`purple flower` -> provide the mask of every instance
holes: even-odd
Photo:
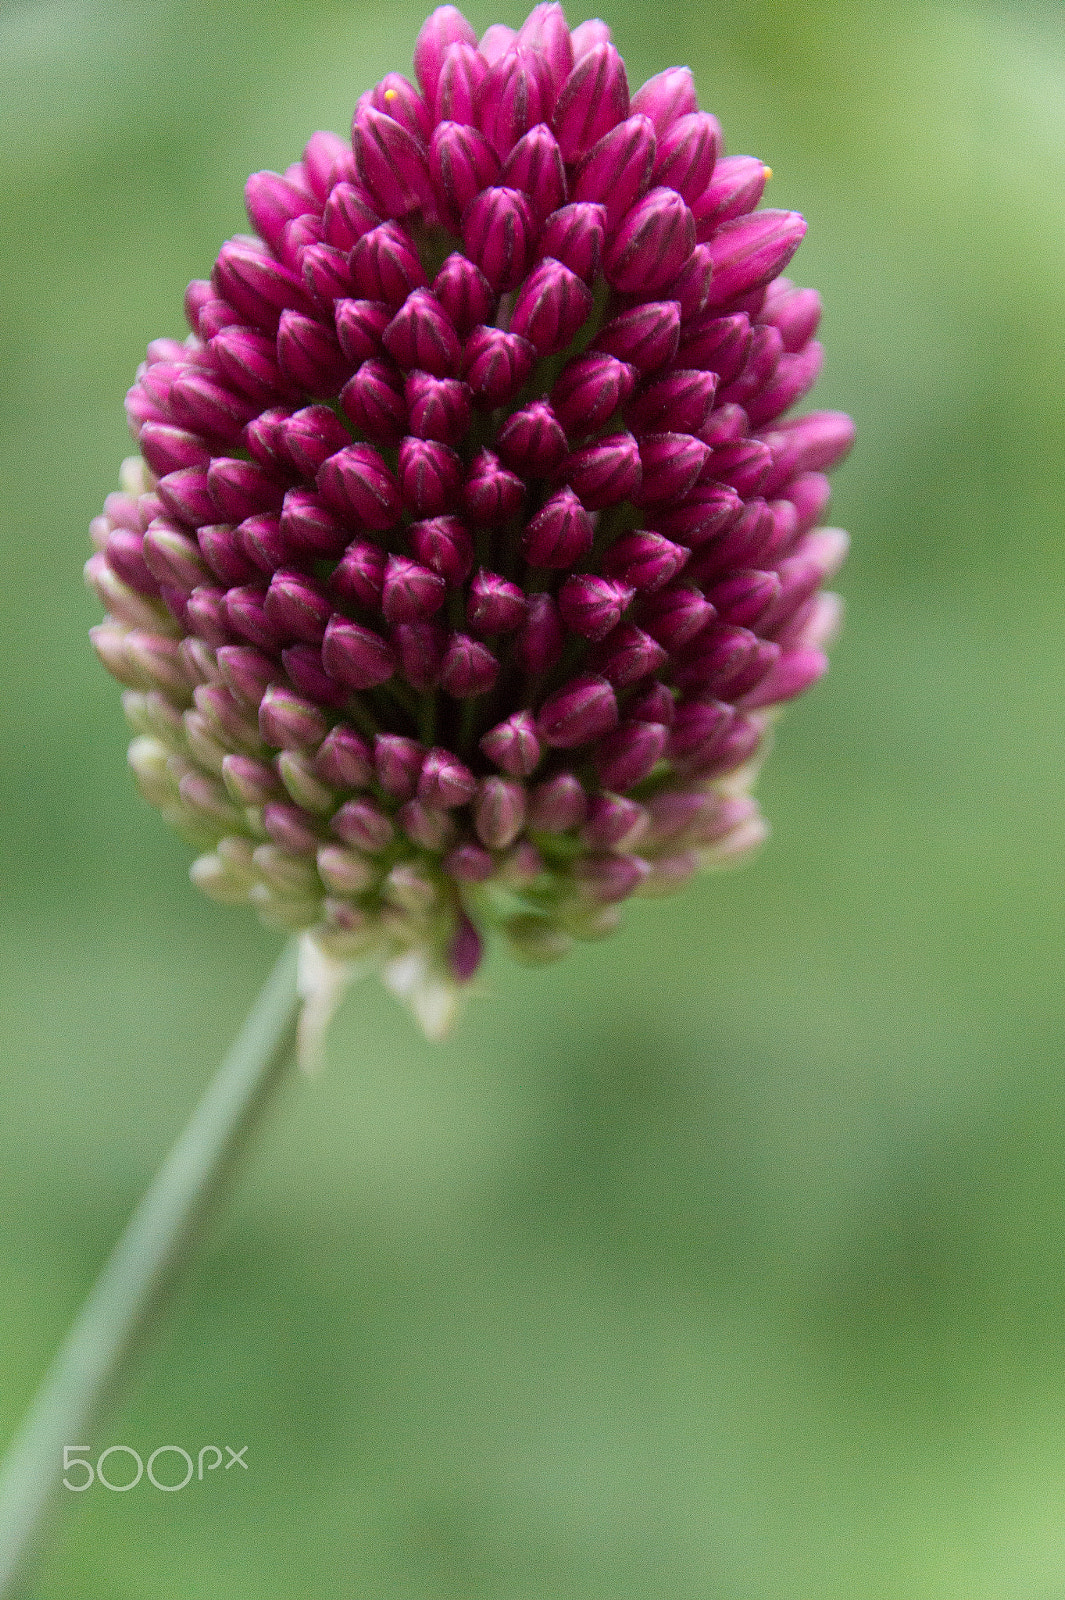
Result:
[[[633,93],[605,23],[567,27],[560,5],[539,4],[518,31],[493,26],[482,39],[452,5],[433,12],[414,45],[416,83],[392,72],[357,104],[350,143],[319,133],[285,174],[254,173],[244,191],[254,233],[225,243],[209,278],[188,288],[189,339],[155,341],[126,401],[139,451],[95,522],[87,577],[109,615],[92,635],[103,662],[125,687],[133,769],[144,794],[201,852],[192,877],[216,899],[251,902],[269,924],[304,930],[322,960],[373,959],[431,1032],[443,1028],[495,925],[520,957],[538,962],[611,928],[627,895],[673,891],[701,867],[742,856],[765,835],[749,786],[773,709],[820,677],[841,608],[821,587],[845,554],[845,535],[818,527],[829,496],[824,474],[848,452],[854,429],[842,414],[789,415],[820,373],[819,296],[781,276],[806,231],[801,215],[758,208],[769,170],[751,156],[726,157],[716,118],[699,109],[688,69],[667,69]]]

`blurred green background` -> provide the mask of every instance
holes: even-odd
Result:
[[[816,399],[857,415],[860,445],[838,477],[834,516],[856,535],[843,580],[850,616],[828,680],[788,715],[760,789],[775,835],[753,868],[630,910],[624,935],[535,973],[495,960],[453,1041],[430,1047],[376,984],[355,991],[335,1030],[324,1077],[292,1085],[101,1443],[249,1446],[248,1467],[181,1492],[73,1495],[35,1600],[327,1596],[409,1600],[1054,1600],[1065,1596],[1065,908],[1065,448],[1065,15],[1058,7],[822,0],[647,6],[619,0],[610,16],[633,81],[685,60],[736,151],[758,153],[775,168],[769,203],[803,209],[811,224],[795,275],[823,289],[828,365]],[[120,401],[149,338],[182,332],[181,292],[241,222],[247,171],[287,165],[315,126],[345,128],[357,94],[393,66],[407,70],[420,15],[412,5],[180,0],[4,0],[0,8],[0,945],[0,1432],[8,1434],[105,1252],[230,1039],[277,946],[248,916],[203,902],[186,881],[187,852],[133,793],[118,698],[84,638],[98,611],[80,587],[87,528],[129,448]],[[476,25],[522,14],[475,3]]]

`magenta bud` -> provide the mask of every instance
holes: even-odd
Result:
[[[743,313],[722,317],[712,311],[702,313],[685,327],[678,358],[684,365],[715,373],[721,386],[734,381],[746,364],[752,343],[752,331],[749,319]]]
[[[228,240],[221,248],[212,273],[212,281],[218,294],[248,322],[266,332],[275,333],[283,309],[293,309],[307,313],[311,308],[301,282],[295,274],[261,249],[258,245],[240,240]]]
[[[574,877],[591,898],[603,904],[613,904],[628,897],[651,874],[651,863],[637,856],[608,854],[578,858],[574,865]]]
[[[248,424],[243,433],[243,443],[250,456],[267,471],[281,477],[291,477],[296,473],[283,446],[282,427],[293,413],[288,407],[272,407],[262,412]]]
[[[688,67],[673,67],[660,72],[645,82],[632,98],[632,110],[649,117],[659,134],[664,134],[678,118],[697,112],[698,105],[692,73]]]
[[[374,768],[377,781],[386,794],[394,799],[404,801],[413,798],[417,788],[424,752],[417,741],[400,735],[378,734],[374,740],[373,752]]]
[[[605,787],[623,793],[646,779],[664,755],[669,736],[667,728],[661,724],[643,720],[625,722],[613,733],[606,736],[598,745],[595,758],[597,774]]]
[[[260,806],[281,793],[282,786],[277,773],[273,768],[258,760],[247,756],[231,753],[224,757],[222,763],[222,777],[228,791],[237,803],[244,806]]]
[[[115,529],[108,534],[104,548],[108,565],[113,573],[131,588],[145,596],[157,596],[159,592],[159,583],[146,564],[143,553],[143,535],[128,529]]]
[[[281,569],[272,577],[264,602],[264,611],[282,641],[320,644],[333,608],[321,585],[307,574],[289,569]]]
[[[760,391],[772,378],[783,353],[783,342],[779,331],[773,327],[760,324],[754,326],[750,350],[744,368],[737,378],[719,391],[719,399],[723,404],[735,403],[746,405],[749,397]]]
[[[536,239],[536,222],[528,200],[518,189],[492,186],[483,190],[469,203],[462,220],[462,236],[466,253],[477,265],[490,285],[497,291],[515,288],[525,274]]]
[[[391,642],[399,663],[400,672],[406,681],[419,691],[431,689],[439,683],[447,640],[446,631],[439,622],[415,622],[396,625],[391,634]]]
[[[631,427],[640,431],[659,428],[685,433],[694,433],[705,423],[712,409],[717,385],[716,374],[698,369],[678,369],[647,384],[627,408],[626,417]]]
[[[445,53],[450,45],[460,43],[475,47],[477,42],[475,29],[454,5],[444,5],[436,8],[422,25],[416,40],[414,50],[414,67],[430,108],[435,105],[435,94]]]
[[[662,289],[674,279],[690,256],[695,246],[694,220],[683,200],[672,190],[659,187],[651,190],[628,211],[607,248],[604,264],[605,276],[614,287],[630,293],[647,293]]]
[[[457,518],[446,516],[411,524],[408,531],[411,547],[419,562],[443,579],[448,585],[457,586],[468,576],[473,564],[473,542],[467,529]]]
[[[333,318],[336,300],[350,296],[352,287],[346,252],[321,241],[309,241],[298,248],[296,258],[304,286],[319,312]]]
[[[473,330],[466,343],[464,367],[464,375],[477,402],[486,407],[495,407],[506,403],[514,397],[531,372],[536,360],[536,350],[526,339],[494,327],[481,326]]]
[[[417,798],[422,804],[444,810],[467,804],[473,798],[478,783],[469,768],[449,751],[442,748],[433,748],[426,754],[421,767],[417,790]]]
[[[321,649],[305,643],[299,643],[282,650],[282,661],[288,676],[298,690],[317,703],[334,708],[342,706],[348,697],[348,690],[325,670]]]
[[[718,161],[711,177],[700,195],[690,202],[696,222],[699,241],[708,241],[721,225],[753,211],[760,201],[767,181],[768,169],[759,159],[747,156],[724,157]]]
[[[589,285],[598,273],[601,264],[606,224],[606,208],[590,201],[563,205],[547,217],[540,238],[539,255],[557,260]]]
[[[684,645],[712,621],[715,615],[714,606],[695,589],[683,586],[665,588],[645,598],[640,605],[640,621],[645,630],[671,653]]]
[[[811,340],[800,353],[782,355],[770,380],[757,392],[744,402],[751,426],[755,428],[763,428],[777,419],[808,392],[817,381],[823,362],[823,347],[815,340]]]
[[[443,859],[442,866],[449,876],[459,882],[482,882],[489,878],[495,870],[495,865],[492,855],[479,845],[469,842],[464,842],[451,849]]]
[[[322,217],[325,241],[331,246],[344,252],[349,252],[361,238],[381,223],[383,217],[364,189],[350,182],[342,181],[335,186],[325,204]]]
[[[258,714],[259,731],[265,743],[279,750],[315,750],[322,743],[328,731],[328,724],[322,710],[309,700],[287,688],[271,685],[265,691],[259,705]]]
[[[462,504],[465,515],[477,527],[492,527],[507,521],[518,513],[524,501],[524,483],[518,476],[504,468],[495,454],[483,449],[474,457],[462,489]]]
[[[333,833],[345,843],[367,854],[374,855],[386,849],[394,835],[393,824],[385,813],[374,801],[367,799],[353,799],[346,802],[334,815],[330,825]]]
[[[741,703],[745,709],[753,709],[771,705],[791,699],[803,692],[820,678],[828,668],[828,658],[817,648],[800,647],[781,654],[755,688],[743,697]]]
[[[753,499],[745,505],[742,512],[726,533],[702,546],[696,559],[689,568],[689,576],[701,587],[730,568],[771,565],[768,560],[762,558],[768,551],[775,527],[774,516],[763,500]]]
[[[713,449],[705,471],[708,477],[731,485],[742,497],[747,498],[769,490],[774,461],[773,453],[768,443],[758,438],[747,438]]]
[[[597,849],[626,848],[637,841],[647,830],[649,818],[645,807],[618,794],[605,793],[592,796],[589,803],[588,816],[581,832],[581,841]],[[600,747],[630,731],[627,724],[600,742]],[[637,728],[649,728],[651,724],[635,724]]]
[[[399,73],[394,71],[388,73],[362,100],[387,116],[398,122],[423,143],[428,140],[433,120],[425,102],[409,80]]]
[[[446,584],[444,579],[435,572],[401,555],[388,555],[383,584],[382,610],[387,622],[396,623],[426,620],[438,610],[446,598]]]
[[[408,423],[411,433],[417,437],[455,446],[462,440],[469,425],[471,410],[471,393],[468,385],[458,379],[433,377],[429,372],[416,371],[406,375],[404,395],[409,414]]]
[[[475,46],[458,41],[445,52],[436,93],[436,115],[441,120],[451,120],[461,124],[471,124],[475,121],[478,91],[488,69],[488,62]]]
[[[536,733],[535,720],[528,711],[518,711],[491,729],[479,741],[479,750],[504,771],[512,777],[527,777],[534,771],[541,758],[541,745]]]
[[[233,325],[221,329],[210,339],[207,350],[226,382],[260,406],[271,401],[286,387],[278,365],[275,341],[254,329]]]
[[[486,63],[492,64],[508,51],[515,42],[517,35],[516,30],[504,24],[493,24],[486,30],[479,43],[479,50]]]
[[[516,43],[533,49],[547,65],[550,75],[553,91],[556,96],[573,66],[573,49],[562,6],[554,0],[549,3],[537,4],[521,26],[516,37]]]
[[[591,292],[578,276],[560,262],[549,257],[542,260],[521,286],[511,319],[511,331],[528,339],[541,356],[554,353],[567,345],[590,314],[593,302]]]
[[[704,309],[708,299],[713,270],[712,256],[704,244],[697,244],[676,277],[670,280],[660,292],[666,297],[677,302],[681,309],[682,319],[688,321]]]
[[[452,376],[458,367],[462,353],[457,333],[436,297],[427,289],[414,289],[384,332],[382,344],[401,368],[423,370],[439,377]]]
[[[675,301],[645,302],[621,313],[601,329],[594,342],[595,348],[634,366],[644,373],[654,371],[672,361],[677,351],[680,335],[680,307]]]
[[[728,773],[748,760],[756,752],[764,734],[764,722],[756,717],[736,715],[731,724],[715,739],[710,740],[705,748],[697,751],[684,763],[684,773],[686,777],[698,780],[705,780]]]
[[[408,234],[396,222],[388,221],[378,225],[358,239],[351,252],[349,263],[352,280],[360,296],[396,307],[400,306],[413,289],[425,286],[425,274],[414,246]]]
[[[688,433],[643,433],[639,443],[641,470],[641,486],[630,495],[635,505],[646,507],[682,500],[695,485],[711,453],[708,445]]]
[[[451,972],[460,984],[469,982],[479,967],[484,955],[483,941],[472,921],[463,912],[448,950],[448,964]]]
[[[743,502],[733,488],[724,484],[709,483],[698,485],[680,506],[669,509],[658,508],[654,518],[658,531],[691,547],[697,547],[728,529],[735,521],[743,509]]]
[[[190,631],[214,649],[227,644],[233,636],[234,626],[226,604],[227,594],[220,589],[210,585],[200,585],[189,595],[187,591],[164,583],[160,585],[160,594],[172,614]],[[266,640],[267,635],[265,628],[254,629],[254,623],[243,631],[243,637]]]
[[[618,625],[625,610],[633,598],[634,590],[613,579],[591,574],[571,574],[563,583],[558,596],[559,610],[566,625],[574,632],[592,641],[600,641]]]
[[[823,473],[839,463],[848,453],[854,442],[855,430],[852,420],[845,413],[824,411],[781,423],[778,428],[764,436],[765,443],[772,453],[772,469],[766,488],[767,494],[775,494],[796,475],[812,472]]]
[[[286,493],[281,509],[279,526],[282,537],[296,550],[312,552],[316,555],[336,555],[343,550],[351,536],[351,529],[330,511],[314,491],[296,488]],[[242,523],[242,530],[248,525]]]
[[[444,443],[407,436],[400,444],[398,458],[400,488],[404,507],[418,517],[433,517],[451,510],[457,500],[462,481],[462,462],[455,452]]]
[[[635,368],[611,355],[592,353],[572,358],[566,363],[551,393],[552,406],[562,426],[577,437],[597,431],[633,393],[637,376]]]
[[[203,309],[214,297],[214,288],[207,280],[192,280],[186,288],[184,299],[184,311],[189,325],[194,331],[198,331],[198,320]]]
[[[690,555],[689,549],[672,542],[660,533],[641,530],[622,537],[605,553],[602,565],[604,572],[637,590],[653,591],[662,587],[682,570]]]
[[[671,727],[675,714],[675,703],[671,691],[664,683],[656,681],[640,693],[627,707],[630,720],[643,720],[660,723],[667,727]]]
[[[496,152],[478,129],[457,121],[443,121],[433,130],[429,155],[429,166],[436,202],[441,216],[453,232],[458,228],[466,208],[481,191],[499,180],[501,166]]]
[[[432,284],[433,291],[460,337],[465,337],[477,325],[487,323],[496,304],[495,294],[484,275],[475,264],[456,251],[446,258]]]
[[[529,597],[528,610],[525,622],[514,641],[513,650],[515,660],[522,670],[532,676],[542,675],[551,669],[561,657],[565,640],[565,630],[556,603],[549,594],[534,594]]]
[[[382,335],[392,316],[391,307],[381,301],[347,298],[337,301],[335,308],[335,324],[340,347],[349,361],[356,365],[380,353]]]
[[[526,797],[523,785],[510,779],[489,776],[479,782],[473,806],[474,827],[481,842],[490,849],[504,849],[514,842],[524,825],[526,813]]]
[[[736,714],[729,704],[717,700],[690,700],[678,704],[669,740],[669,753],[672,758],[686,760],[694,756],[706,756],[717,749],[734,724]]]
[[[781,271],[794,254],[806,231],[806,221],[797,213],[771,209],[750,214],[725,223],[718,228],[709,242],[714,268],[708,303],[712,307],[724,306],[734,299],[766,284]]]
[[[517,141],[533,126],[549,119],[555,95],[551,72],[546,62],[538,52],[518,42],[491,64],[477,91],[475,111],[478,124],[501,159],[505,159]]]
[[[572,488],[565,488],[553,494],[528,525],[522,537],[522,551],[533,566],[557,569],[569,568],[589,553],[594,539],[594,528],[586,510]]]
[[[224,595],[222,607],[228,626],[244,639],[269,653],[276,651],[279,644],[278,632],[266,616],[264,608],[265,586],[248,585],[229,589]],[[218,592],[202,586],[194,592],[192,599],[195,603],[190,614],[190,620],[195,630],[210,643],[214,642],[213,608],[217,601]]]
[[[405,435],[408,418],[402,376],[391,362],[372,357],[363,363],[340,392],[340,404],[355,428],[375,444],[394,445]]]
[[[419,800],[411,800],[404,803],[396,812],[396,822],[413,842],[426,850],[437,851],[445,849],[455,836],[455,825],[448,813],[433,806],[424,805]]]
[[[200,437],[183,429],[164,423],[146,422],[140,429],[138,440],[141,455],[155,474],[160,477],[192,467],[204,468],[210,463],[211,451]]]
[[[314,197],[308,190],[271,171],[251,173],[245,184],[244,195],[248,216],[257,233],[277,252],[283,231],[290,221],[316,209]]]
[[[169,392],[169,411],[174,423],[195,435],[205,435],[230,443],[237,441],[244,426],[256,412],[256,405],[245,396],[237,394],[202,371],[186,370],[174,380]]]
[[[320,130],[311,135],[303,150],[303,165],[308,186],[320,204],[324,203],[336,182],[344,165],[351,157],[350,147],[347,142],[331,131]]]
[[[342,684],[351,689],[362,690],[374,688],[392,676],[395,664],[392,651],[386,641],[377,633],[334,614],[327,627],[323,643],[323,661],[327,671]]]
[[[692,111],[676,118],[668,128],[658,132],[658,150],[653,175],[654,183],[674,189],[690,207],[704,193],[723,145],[720,125],[714,116],[704,111]]]
[[[243,645],[224,645],[217,651],[217,662],[224,682],[233,694],[250,706],[257,707],[270,685],[275,684],[281,675],[278,665],[252,647]]]
[[[328,507],[341,516],[354,516],[363,527],[381,531],[389,527],[398,519],[401,507],[399,485],[377,452],[370,445],[349,445],[326,460],[319,469],[316,478],[317,487]]]
[[[762,321],[769,323],[780,331],[785,351],[791,354],[799,354],[816,333],[820,322],[822,307],[820,294],[814,289],[798,287],[786,277],[779,277],[769,285],[761,315]]]
[[[679,688],[690,693],[711,693],[721,699],[727,692],[729,686],[747,672],[756,654],[759,641],[749,629],[732,626],[719,626],[708,630],[695,639],[682,653],[680,664],[675,668],[674,677]]]
[[[656,141],[653,127],[645,116],[631,116],[607,134],[582,158],[573,175],[572,192],[575,200],[602,204],[605,209],[609,236],[649,187],[656,153]]]
[[[427,163],[427,154],[423,141],[401,123],[372,106],[365,105],[356,112],[352,128],[352,144],[358,176],[370,196],[386,213],[401,216],[431,203],[432,190]]]
[[[791,479],[782,493],[795,507],[799,524],[794,532],[799,536],[814,527],[827,508],[831,494],[831,487],[827,478],[821,473],[808,472],[799,474]]]
[[[590,664],[617,689],[627,687],[660,670],[668,659],[666,650],[645,631],[631,623],[622,623],[604,638],[590,658]]]
[[[287,309],[281,313],[277,338],[279,366],[286,379],[297,387],[311,394],[332,394],[350,372],[350,366],[332,330],[314,318]]]
[[[281,849],[293,855],[313,855],[319,842],[316,819],[298,806],[280,801],[270,800],[262,808],[262,823],[272,842]]]
[[[567,195],[565,168],[557,142],[545,124],[540,123],[530,129],[515,145],[506,161],[499,181],[505,186],[525,192],[538,219],[542,221],[565,202]],[[546,254],[541,243],[541,254]]]
[[[275,436],[279,457],[300,475],[312,480],[325,460],[337,451],[350,444],[350,434],[328,405],[317,404],[305,407],[279,419]]]
[[[485,693],[494,686],[499,670],[499,662],[486,645],[456,631],[449,638],[441,669],[440,682],[446,692],[456,698],[469,698]]]
[[[601,19],[590,19],[572,29],[570,34],[574,61],[580,60],[598,45],[612,42],[612,34],[608,24]]]
[[[138,538],[141,560],[157,584],[167,584],[189,592],[209,576],[197,542],[188,532],[162,517],[153,520],[142,539]]]
[[[466,614],[467,627],[474,636],[486,637],[496,633],[514,631],[524,620],[527,609],[527,598],[518,586],[497,574],[491,573],[482,568],[471,582]]]
[[[508,417],[500,430],[497,441],[500,454],[509,467],[526,477],[550,477],[565,460],[568,446],[566,435],[547,400],[539,399]]]
[[[614,728],[618,721],[618,709],[613,689],[606,679],[597,675],[585,674],[573,678],[546,700],[537,716],[537,731],[543,742],[552,748],[573,749],[585,744]]]
[[[586,508],[600,509],[630,498],[639,490],[642,474],[639,446],[630,432],[618,432],[600,439],[571,454],[563,466],[563,475]]]
[[[748,430],[748,423],[745,411],[738,404],[718,401],[708,420],[699,431],[698,436],[716,452],[724,446],[745,443]],[[714,467],[720,464],[718,457],[714,455],[700,476],[699,485],[703,486],[715,480]],[[745,461],[753,470],[756,465],[754,458],[742,454],[738,457],[734,456],[723,458],[734,465],[737,460]]]
[[[351,726],[339,722],[325,736],[318,748],[314,760],[315,774],[327,785],[340,790],[363,788],[370,784],[373,773],[370,750],[365,740]]]
[[[531,828],[547,832],[560,833],[581,825],[588,815],[588,800],[585,790],[576,776],[571,773],[562,773],[530,790],[528,802],[528,821]]]
[[[224,519],[237,524],[253,514],[280,511],[286,489],[278,480],[256,463],[232,458],[216,457],[207,471],[207,482],[211,498]],[[217,513],[214,517],[198,518],[196,525],[219,520]]]
[[[629,115],[629,90],[623,61],[614,46],[605,39],[591,46],[576,63],[559,92],[553,119],[554,132],[566,161],[575,162]]]

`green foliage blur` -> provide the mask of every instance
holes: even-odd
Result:
[[[703,0],[669,9],[619,0],[609,17],[633,81],[685,60],[730,142],[775,168],[768,203],[804,210],[811,226],[794,274],[824,292],[827,368],[815,400],[857,416],[860,444],[838,476],[833,517],[853,531],[846,628],[827,680],[788,713],[760,790],[775,833],[752,868],[629,910],[624,934],[537,972],[494,958],[456,1036],[432,1047],[376,983],[355,990],[332,1036],[325,1076],[292,1085],[100,1443],[248,1446],[248,1466],[169,1496],[149,1488],[72,1496],[34,1600],[289,1600],[1060,1600],[1065,1593],[1065,526],[1065,12],[1025,0]],[[407,71],[420,15],[413,4],[227,0],[4,0],[0,7],[0,1167],[0,1431],[6,1438],[111,1242],[221,1055],[278,947],[249,915],[205,903],[187,882],[188,853],[133,792],[118,691],[90,654],[85,632],[99,614],[80,584],[88,528],[129,449],[121,400],[148,339],[182,332],[181,291],[242,223],[246,172],[287,165],[316,126],[345,129],[357,95],[393,66]],[[472,21],[520,20],[517,5],[474,0]]]

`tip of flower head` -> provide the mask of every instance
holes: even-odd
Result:
[[[634,86],[605,22],[568,27],[561,5],[545,0],[518,26],[477,31],[454,5],[438,6],[418,32],[412,78],[391,71],[354,106],[350,140],[318,132],[286,171],[253,173],[244,192],[253,234],[231,239],[186,295],[190,340],[154,340],[126,400],[138,450],[94,525],[86,578],[109,615],[92,642],[124,689],[139,788],[199,850],[193,881],[219,901],[251,904],[269,925],[303,932],[301,1055],[311,1061],[347,982],[374,969],[435,1037],[447,1030],[494,927],[521,959],[540,962],[613,928],[629,895],[674,892],[696,869],[742,858],[765,832],[748,793],[777,709],[818,680],[841,607],[822,587],[844,555],[843,536],[818,526],[829,499],[826,472],[848,453],[854,425],[839,412],[794,413],[820,373],[819,296],[783,275],[806,231],[801,214],[760,206],[771,168],[752,156],[726,156],[718,120],[699,106],[691,69],[673,66]]]

